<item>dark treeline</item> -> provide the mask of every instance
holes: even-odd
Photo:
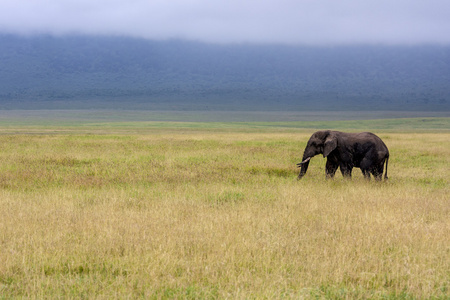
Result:
[[[267,45],[215,45],[182,41],[152,41],[132,38],[67,36],[63,37],[40,36],[22,37],[11,35],[0,35],[0,109],[25,108],[101,108],[140,109],[221,110],[428,110],[450,110],[450,46],[355,46],[321,47]]]

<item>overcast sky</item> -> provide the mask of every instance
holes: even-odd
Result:
[[[398,44],[412,44],[427,43],[450,44],[450,0],[0,0],[0,32],[30,34],[38,33],[61,34],[89,34],[122,35],[155,39],[184,39],[224,43],[242,43],[333,44],[367,43]]]

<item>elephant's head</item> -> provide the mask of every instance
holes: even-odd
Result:
[[[318,131],[313,134],[309,140],[305,149],[301,163],[297,164],[301,169],[297,179],[301,179],[305,174],[308,168],[310,159],[315,156],[322,153],[325,158],[337,147],[337,138],[336,134],[331,131]]]

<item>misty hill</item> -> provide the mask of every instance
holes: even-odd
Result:
[[[431,111],[450,110],[450,46],[357,46],[323,47],[266,45],[215,45],[182,41],[152,41],[140,39],[111,37],[86,37],[76,36],[60,37],[42,36],[22,37],[11,35],[0,35],[0,109],[25,108],[107,108],[130,109],[225,110],[426,110]]]

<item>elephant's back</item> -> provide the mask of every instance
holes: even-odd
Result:
[[[389,157],[389,151],[386,145],[382,139],[376,135],[370,132],[365,132],[365,133],[368,138],[369,136],[372,141],[374,145],[374,147],[377,151],[380,157]]]

